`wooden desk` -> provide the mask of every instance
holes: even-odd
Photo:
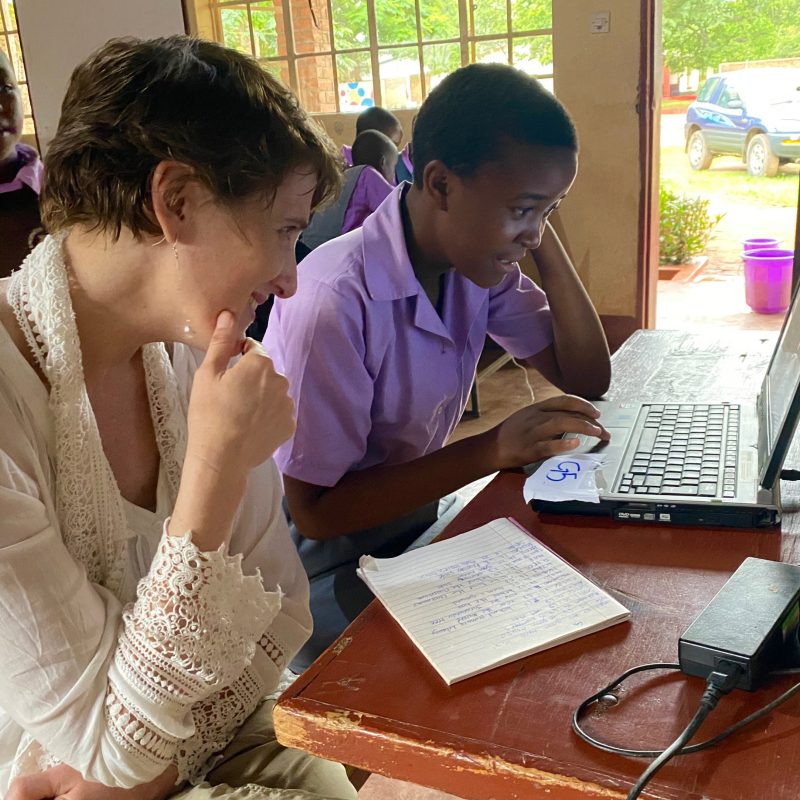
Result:
[[[622,798],[648,762],[604,753],[585,744],[571,732],[570,719],[577,704],[629,667],[645,662],[677,660],[677,639],[746,556],[799,561],[797,497],[783,498],[788,509],[781,531],[712,530],[628,525],[592,518],[536,516],[522,500],[523,474],[510,472],[499,475],[455,520],[445,535],[459,534],[499,516],[510,515],[630,608],[633,621],[580,639],[447,687],[379,604],[374,601],[335,644],[282,696],[274,716],[280,742],[378,773],[447,791],[469,800]],[[611,397],[664,398],[665,394],[749,400],[757,389],[772,346],[772,338],[639,332],[617,353]],[[722,800],[796,800],[800,789],[800,701],[795,699],[715,749],[674,760],[661,771],[645,793],[647,797]],[[705,682],[675,673],[656,673],[631,681],[617,706],[589,715],[585,727],[606,740],[633,747],[660,748],[670,743],[693,714]],[[783,677],[755,693],[735,692],[724,699],[700,733],[715,733],[769,701],[793,682]]]

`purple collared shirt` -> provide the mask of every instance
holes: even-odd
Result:
[[[366,218],[375,211],[392,192],[394,188],[379,171],[370,166],[366,166],[359,175],[347,206],[344,217],[341,232],[345,233],[361,226]]]
[[[298,271],[298,291],[293,298],[275,301],[264,343],[278,371],[286,375],[296,407],[297,425],[295,436],[275,453],[276,463],[285,474],[308,483],[333,487],[349,471],[413,460],[442,447],[456,425],[465,406],[487,333],[515,357],[526,358],[546,348],[552,341],[551,313],[543,292],[517,269],[491,289],[482,289],[453,270],[445,276],[441,319],[417,280],[408,256],[401,219],[400,198],[408,184],[396,188],[362,227],[322,245],[305,258]]]
[[[14,179],[7,183],[0,184],[0,193],[16,191],[27,185],[38,195],[41,191],[41,186],[43,171],[43,165],[36,150],[28,145],[17,144],[16,149],[20,167]]]
[[[352,147],[347,145],[341,145],[341,153],[344,159],[346,168],[347,167],[353,166],[352,157]]]

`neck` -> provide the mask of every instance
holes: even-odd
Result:
[[[0,156],[0,183],[8,183],[15,179],[18,169],[18,158],[15,145],[8,151]]]
[[[117,241],[104,232],[96,233],[74,228],[63,243],[69,277],[70,293],[80,339],[84,373],[88,383],[98,376],[129,368],[136,365],[140,349],[145,343],[162,340],[162,331],[155,320],[152,282],[147,280],[148,274],[157,273],[158,265],[164,258],[163,250],[138,242],[125,230]]]
[[[414,272],[421,285],[428,286],[438,284],[439,277],[452,268],[439,244],[437,233],[437,209],[431,207],[422,191],[412,184],[405,194],[401,207],[406,245]]]

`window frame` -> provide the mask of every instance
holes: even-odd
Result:
[[[327,7],[329,48],[300,53],[296,52],[292,19],[291,0],[272,0],[273,4],[281,6],[286,55],[262,56],[258,53],[252,19],[252,7],[264,0],[195,0],[198,5],[201,1],[210,13],[213,35],[217,42],[224,43],[223,25],[221,11],[226,8],[246,8],[252,54],[260,63],[286,65],[290,88],[301,97],[297,66],[298,61],[311,58],[330,58],[333,80],[332,86],[336,100],[336,111],[319,113],[351,113],[354,109],[341,110],[337,56],[344,55],[369,54],[371,69],[374,104],[383,105],[380,57],[382,52],[408,48],[416,48],[422,101],[429,92],[425,70],[424,48],[433,45],[460,45],[460,66],[475,62],[475,47],[482,42],[504,42],[508,55],[507,63],[514,64],[514,42],[521,39],[536,37],[548,37],[552,43],[553,27],[519,30],[513,28],[512,4],[515,0],[505,0],[507,31],[498,33],[475,34],[471,3],[466,0],[457,0],[459,23],[459,36],[437,39],[422,39],[420,0],[414,0],[417,39],[413,41],[379,44],[375,0],[366,0],[369,38],[370,44],[362,47],[337,48],[334,32],[333,0],[321,0]],[[533,74],[538,79],[553,79],[553,68],[548,72]]]

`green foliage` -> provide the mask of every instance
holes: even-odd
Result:
[[[254,3],[250,7],[253,31],[256,48],[256,53],[252,52],[249,28],[248,14],[246,8],[224,7],[220,9],[223,31],[223,40],[227,46],[237,50],[260,58],[270,56],[279,55],[278,50],[276,22],[273,5],[271,1]]]
[[[417,42],[415,0],[375,0],[376,26],[379,46]],[[370,47],[367,19],[367,5],[365,0],[332,0],[334,34],[338,49]],[[420,18],[423,42],[459,38],[458,4],[454,0],[420,0]],[[477,35],[486,34],[508,35],[508,24],[505,0],[469,0],[473,10],[467,26]],[[548,29],[552,24],[552,0],[512,0],[512,27],[514,31]],[[427,45],[424,54],[426,69],[433,75],[447,74],[461,66],[460,48],[452,45]],[[533,60],[537,58],[543,63],[552,63],[552,37],[538,36],[519,39],[514,44],[514,60]],[[339,71],[353,81],[368,77],[370,68],[369,60],[359,59],[357,54],[342,54],[338,58]]]
[[[723,62],[797,57],[800,52],[800,12],[797,0],[663,0],[663,41],[664,63],[673,72],[698,68],[716,67]]]
[[[701,253],[706,247],[714,229],[721,220],[723,215],[713,215],[708,212],[710,200],[700,197],[683,195],[662,184],[660,191],[660,264],[684,264],[692,256]]]

